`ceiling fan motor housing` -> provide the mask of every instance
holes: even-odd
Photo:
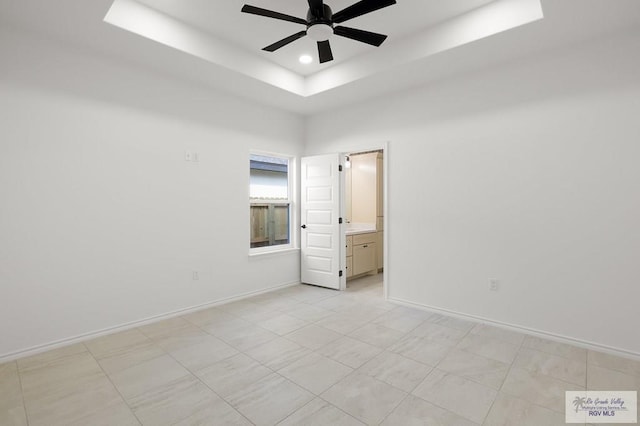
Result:
[[[323,5],[321,13],[316,9],[309,9],[307,16],[307,35],[312,39],[316,41],[326,41],[333,35],[332,10],[328,5],[324,4]]]

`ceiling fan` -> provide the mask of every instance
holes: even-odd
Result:
[[[329,6],[324,4],[323,0],[308,0],[309,7],[306,20],[277,12],[245,4],[240,11],[299,24],[307,26],[306,30],[299,32],[274,43],[262,49],[269,52],[273,52],[307,35],[317,42],[320,64],[334,60],[329,40],[329,38],[334,34],[378,47],[384,42],[387,36],[382,34],[336,25],[362,15],[396,4],[396,0],[362,0],[334,14]]]

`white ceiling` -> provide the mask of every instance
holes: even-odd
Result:
[[[317,71],[300,70],[296,64],[299,46],[290,45],[274,56],[260,50],[264,46],[296,31],[297,24],[239,13],[243,1],[218,0],[116,0],[136,4],[147,11],[151,5],[170,27],[151,29],[145,38],[103,21],[114,0],[0,0],[0,27],[9,27],[47,39],[56,40],[141,67],[217,90],[227,92],[261,103],[306,115],[316,113],[419,86],[429,85],[458,74],[466,74],[547,51],[560,49],[622,31],[640,31],[640,0],[541,0],[545,18],[507,31],[504,23],[495,30],[485,29],[484,21],[470,18],[498,16],[485,13],[497,4],[507,5],[532,4],[532,0],[498,0],[493,2],[469,0],[398,0],[398,4],[348,22],[350,26],[389,34],[389,39],[378,49],[347,40],[348,48],[339,52],[337,42],[333,53],[337,60]],[[306,7],[305,0],[246,0],[250,4],[303,17]],[[148,38],[154,31],[160,39],[180,35],[177,39],[156,42]],[[334,11],[352,2],[346,0],[335,0]],[[235,35],[233,29],[242,25],[246,30]],[[460,15],[468,5],[479,8]],[[196,52],[179,48],[185,44]],[[462,34],[473,26],[473,34]]]

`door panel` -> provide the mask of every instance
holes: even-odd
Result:
[[[331,201],[333,197],[332,198],[332,193],[331,188],[309,188],[307,192],[308,198],[313,199],[319,201]]]
[[[305,222],[308,226],[309,224],[324,225],[331,225],[334,220],[333,216],[333,212],[329,210],[309,210],[306,215],[306,220]]]
[[[319,248],[324,249],[331,249],[332,245],[332,239],[331,235],[311,233],[307,233],[307,247]]]
[[[302,221],[301,238],[301,282],[336,289],[340,288],[346,277],[340,277],[341,263],[341,256],[344,257],[344,238],[339,221],[341,210],[340,190],[341,186],[341,178],[339,169],[340,157],[337,153],[323,156],[303,157],[301,161],[301,217]]]

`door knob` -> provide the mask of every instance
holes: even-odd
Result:
[[[300,227],[303,229],[306,229],[307,228],[306,224],[304,224]]]

